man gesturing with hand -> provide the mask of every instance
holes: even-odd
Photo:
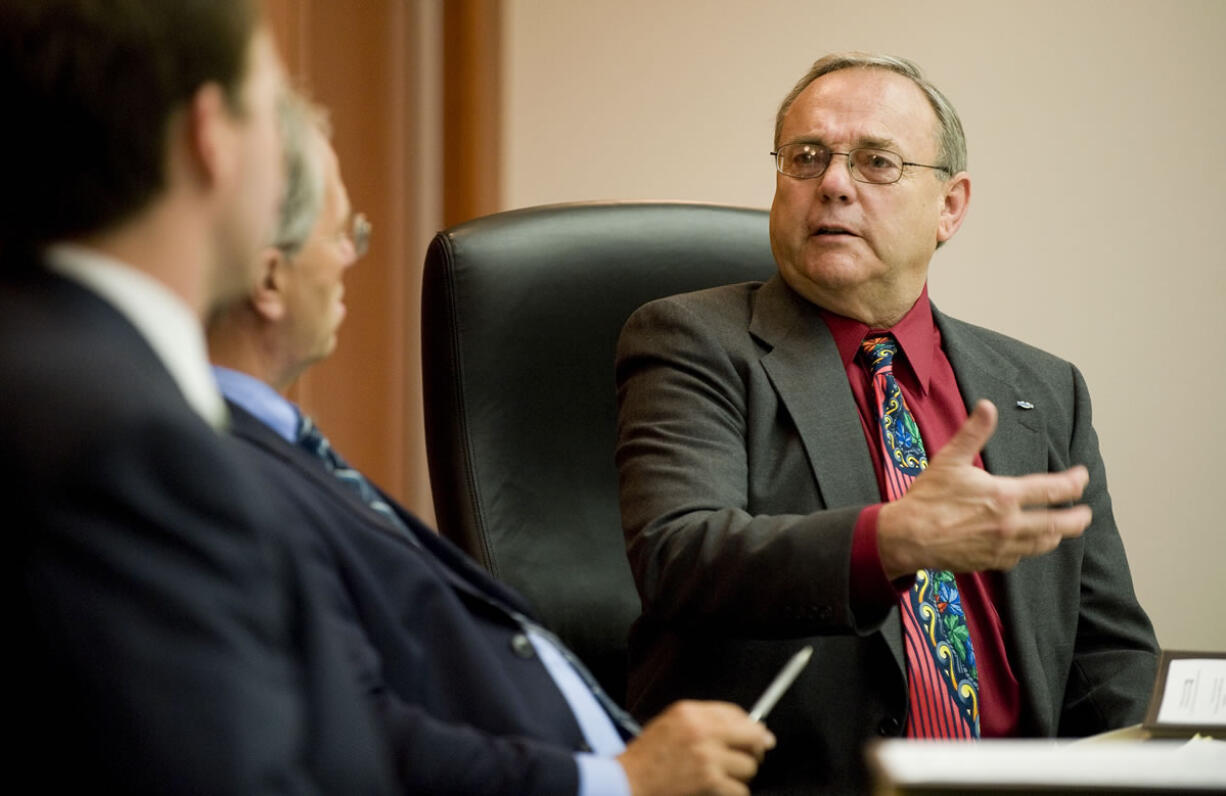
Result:
[[[987,400],[978,402],[972,414],[901,499],[883,506],[878,519],[878,548],[883,568],[891,581],[927,566],[960,572],[1011,568],[1022,559],[1051,551],[1065,538],[1079,536],[1091,522],[1092,510],[1086,505],[1057,506],[1080,499],[1088,482],[1088,470],[1079,464],[1064,472],[1013,477],[993,476],[975,465],[975,459],[996,428],[997,408]]]
[[[972,194],[962,126],[950,102],[908,61],[886,56],[844,52],[820,59],[781,103],[775,130],[776,191],[770,214],[770,242],[780,272],[767,282],[733,285],[652,302],[629,318],[618,347],[620,501],[628,554],[644,607],[631,636],[630,709],[644,719],[678,698],[720,699],[748,706],[758,684],[804,644],[814,645],[813,661],[770,716],[778,743],[754,780],[755,793],[865,790],[862,748],[873,737],[957,738],[1086,735],[1141,720],[1156,666],[1156,639],[1137,600],[1112,511],[1085,384],[1075,366],[1018,341],[946,316],[928,301],[927,275],[932,254],[961,227]]]

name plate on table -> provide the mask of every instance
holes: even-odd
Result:
[[[1154,737],[1189,737],[1197,734],[1226,740],[1226,652],[1163,651],[1143,728]]]

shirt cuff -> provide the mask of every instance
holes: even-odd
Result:
[[[574,755],[579,770],[579,785],[578,796],[631,796],[630,784],[621,765],[615,758],[583,753],[578,753]]]
[[[859,514],[853,532],[850,572],[850,595],[853,607],[884,607],[897,601],[899,593],[886,575],[881,563],[877,540],[879,512],[884,504],[876,504],[865,507]]]

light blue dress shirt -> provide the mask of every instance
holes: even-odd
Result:
[[[526,632],[544,665],[569,705],[592,753],[578,753],[574,755],[579,771],[579,796],[630,796],[630,788],[623,768],[614,758],[624,750],[625,746],[614,723],[573,668],[549,640],[529,628]],[[276,434],[293,445],[296,441],[300,412],[296,406],[267,384],[247,374],[227,368],[214,366],[213,370],[222,394],[271,428]]]

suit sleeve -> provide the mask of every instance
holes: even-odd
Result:
[[[868,631],[882,622],[890,606],[854,612],[848,592],[854,526],[863,506],[818,510],[805,514],[770,513],[750,504],[751,467],[760,473],[779,468],[779,491],[789,490],[787,479],[812,478],[808,465],[789,469],[763,455],[771,440],[750,442],[757,434],[752,423],[769,424],[775,433],[791,433],[792,424],[765,385],[756,353],[743,327],[735,337],[683,303],[664,299],[644,306],[629,319],[620,337],[616,367],[619,412],[617,457],[622,515],[629,559],[646,613],[658,621],[694,628],[717,627],[722,634],[765,638]]]
[[[1157,643],[1151,624],[1136,597],[1124,548],[1113,516],[1104,467],[1093,425],[1089,394],[1081,374],[1072,367],[1075,407],[1070,450],[1072,462],[1086,464],[1091,478],[1083,499],[1093,509],[1094,519],[1085,533],[1080,583],[1080,606],[1073,655],[1058,731],[1061,736],[1082,736],[1143,721],[1156,670]]]

